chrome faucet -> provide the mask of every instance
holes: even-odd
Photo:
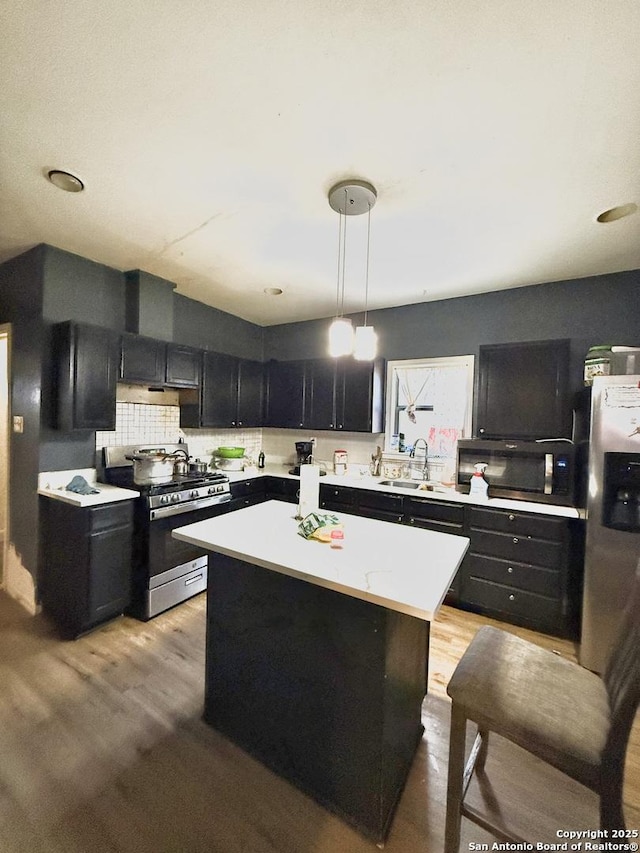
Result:
[[[418,445],[421,441],[424,444],[425,452],[423,469],[422,470],[422,480],[428,479],[428,446],[427,441],[423,438],[418,438],[414,443],[413,447],[410,453],[410,458],[415,459],[415,452]]]

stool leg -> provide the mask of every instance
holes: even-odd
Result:
[[[463,792],[463,780],[465,757],[466,725],[466,717],[462,709],[452,702],[451,715],[449,752],[447,800],[444,853],[458,853],[460,841],[461,811]]]

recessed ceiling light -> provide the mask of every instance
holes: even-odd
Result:
[[[77,177],[65,171],[59,170],[50,170],[47,175],[50,182],[61,189],[68,192],[81,192],[84,188],[84,183]]]
[[[267,287],[265,288],[264,289],[264,293],[268,295],[276,296],[280,295],[284,292],[281,288],[277,287]]]
[[[637,204],[633,203],[626,204],[614,207],[603,212],[597,217],[597,221],[601,223],[607,223],[615,221],[628,216],[634,213],[638,210]]]

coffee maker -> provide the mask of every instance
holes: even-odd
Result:
[[[297,461],[293,468],[289,470],[289,473],[293,475],[300,476],[300,465],[313,461],[314,441],[301,441],[295,443]],[[320,474],[324,474],[326,472],[321,471]]]

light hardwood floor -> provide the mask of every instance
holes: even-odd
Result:
[[[62,642],[44,616],[32,618],[0,592],[0,852],[7,853],[364,853],[377,847],[202,723],[205,615],[204,594],[146,624],[125,617],[74,642]],[[445,810],[449,709],[445,688],[450,675],[476,629],[490,620],[445,607],[432,628],[430,693],[423,706],[424,733],[385,848],[390,853],[442,851]],[[487,764],[487,779],[481,791],[476,782],[471,795],[499,803],[513,829],[536,841],[558,842],[557,829],[597,827],[597,798],[507,743],[494,739]],[[629,754],[625,792],[628,826],[640,828],[640,738],[636,725]],[[509,628],[572,659],[576,651],[570,642]],[[471,842],[492,844],[492,837],[464,821],[461,851],[469,851]]]

